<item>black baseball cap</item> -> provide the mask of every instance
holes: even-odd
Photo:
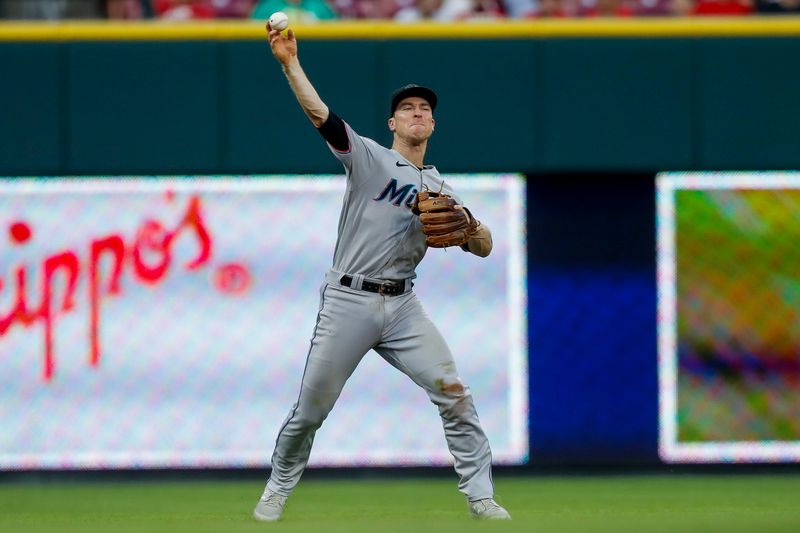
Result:
[[[398,104],[404,99],[410,97],[420,97],[427,101],[430,105],[432,110],[434,110],[437,104],[438,99],[434,91],[429,88],[415,84],[408,84],[394,91],[392,95],[391,103],[390,116],[394,113]]]

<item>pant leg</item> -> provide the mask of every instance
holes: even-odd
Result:
[[[459,489],[471,501],[494,496],[491,475],[491,453],[488,440],[480,424],[469,388],[462,383],[450,350],[441,334],[425,312],[415,294],[410,294],[387,300],[387,322],[382,341],[375,349],[386,360],[402,371],[427,392],[431,400],[438,408],[448,446],[454,458],[454,465],[459,478]]]
[[[272,458],[272,472],[266,487],[275,492],[288,496],[297,484],[307,464],[316,431],[328,415],[339,396],[345,383],[368,350],[377,342],[383,318],[371,311],[365,301],[366,293],[360,293],[325,283],[322,290],[320,309],[305,366],[298,398],[280,429]]]

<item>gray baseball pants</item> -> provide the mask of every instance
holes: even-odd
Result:
[[[365,354],[372,349],[425,390],[440,412],[448,447],[454,458],[454,466],[459,479],[459,490],[471,501],[492,497],[491,454],[488,440],[482,429],[468,388],[462,384],[451,353],[443,337],[425,312],[412,290],[397,296],[388,296],[344,287],[336,281],[335,275],[329,274],[327,282],[322,286],[320,308],[305,367],[298,399],[280,429],[272,459],[272,472],[266,488],[288,497],[297,484],[307,464],[315,434],[333,407],[345,384]]]

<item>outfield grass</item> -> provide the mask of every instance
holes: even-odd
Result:
[[[263,486],[257,482],[174,482],[0,484],[0,532],[38,533],[43,532],[251,532],[262,531],[338,533],[345,532],[463,533],[476,531],[541,532],[790,532],[800,532],[800,475],[758,476],[734,476],[660,475],[656,476],[566,477],[496,477],[496,498],[512,512],[513,522],[504,523],[475,522],[468,518],[465,502],[456,490],[454,479],[303,480],[289,501],[283,520],[276,524],[255,523],[249,516]]]

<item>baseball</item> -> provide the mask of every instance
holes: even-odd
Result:
[[[288,26],[288,16],[283,12],[279,11],[274,13],[270,16],[268,21],[271,29],[279,31],[285,30]]]

